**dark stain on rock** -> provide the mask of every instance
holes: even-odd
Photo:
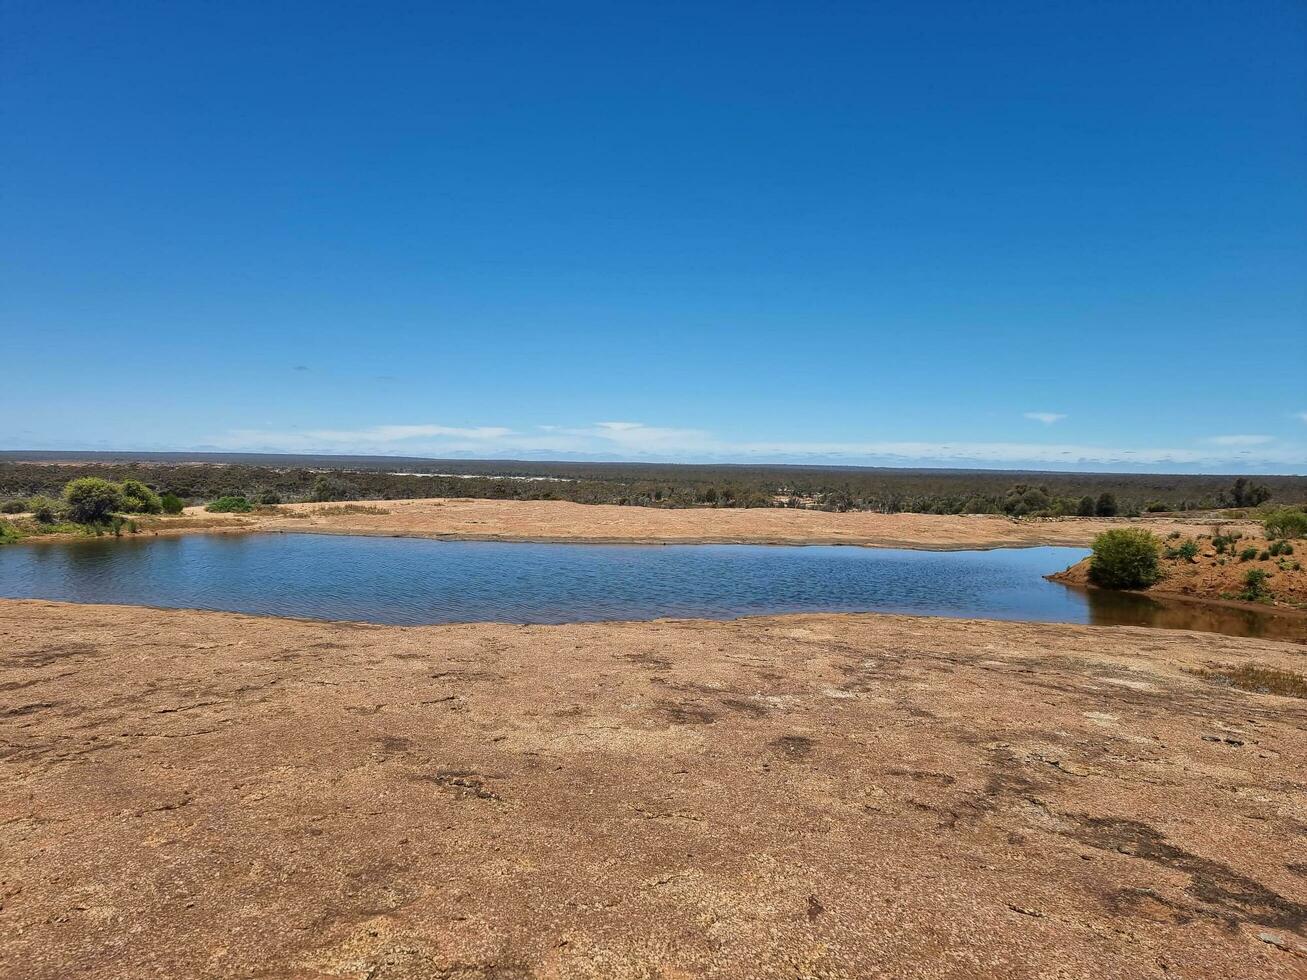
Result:
[[[815,746],[813,740],[805,736],[797,735],[784,735],[769,743],[772,748],[788,758],[801,759],[811,757]]]
[[[756,701],[738,698],[723,698],[720,703],[730,710],[747,715],[752,718],[762,718],[770,712],[767,706]]]
[[[28,704],[20,705],[0,711],[0,717],[14,718],[42,712],[56,706],[56,702],[33,702]]]
[[[673,662],[668,658],[649,652],[639,652],[622,655],[620,659],[639,666],[644,666],[656,671],[670,671]]]
[[[665,701],[657,704],[657,710],[669,723],[684,725],[700,725],[711,724],[716,721],[716,715],[706,709],[690,703],[681,703]]]
[[[1144,823],[1124,819],[1087,817],[1076,818],[1078,826],[1065,834],[1087,846],[1136,858],[1190,875],[1189,893],[1208,908],[1204,911],[1231,924],[1247,920],[1265,926],[1301,930],[1307,923],[1307,906],[1289,900],[1256,881],[1217,861],[1191,853],[1171,843],[1158,830]]]
[[[43,667],[69,660],[100,656],[100,651],[95,645],[87,643],[65,643],[46,646],[31,651],[7,652],[0,664],[7,667]]]

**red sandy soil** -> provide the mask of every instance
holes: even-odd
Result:
[[[1177,557],[1161,559],[1162,578],[1154,585],[1142,591],[1150,595],[1171,596],[1208,600],[1235,600],[1245,588],[1244,579],[1250,569],[1261,569],[1270,575],[1265,584],[1272,596],[1267,604],[1281,610],[1307,610],[1307,541],[1290,542],[1296,550],[1293,555],[1243,560],[1238,556],[1247,548],[1254,548],[1260,556],[1271,544],[1258,527],[1240,528],[1242,536],[1225,554],[1218,554],[1212,545],[1210,533],[1194,537],[1200,547],[1198,555],[1192,559]],[[1088,586],[1090,561],[1086,559],[1064,572],[1049,576],[1053,580],[1076,586]],[[1187,537],[1162,541],[1163,549],[1172,549]]]

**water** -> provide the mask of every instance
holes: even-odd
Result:
[[[1275,616],[1187,604],[1160,603],[1144,597],[1075,590],[1044,580],[1043,575],[1066,567],[1088,554],[1083,548],[1043,548],[942,552],[814,546],[705,545],[657,546],[500,543],[302,534],[255,534],[112,539],[10,546],[0,551],[0,596],[202,609],[269,615],[410,625],[478,621],[545,623],[673,617],[725,619],[743,615],[827,611],[876,611],[977,618],[1179,627],[1247,635],[1284,636],[1283,628],[1303,633],[1303,620],[1277,625]]]

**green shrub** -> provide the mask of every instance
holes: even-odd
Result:
[[[0,519],[0,545],[10,544],[17,541],[20,537],[19,533],[8,520]]]
[[[123,510],[130,513],[144,513],[155,514],[162,512],[162,504],[160,496],[152,489],[142,482],[134,479],[126,479],[121,485],[121,491],[123,499]]]
[[[1165,503],[1158,501],[1152,501],[1147,503],[1144,509],[1146,513],[1160,513],[1169,511],[1170,507]]]
[[[23,513],[26,509],[23,501],[14,499],[6,501],[0,505],[0,513],[7,514],[16,514]]]
[[[1258,550],[1254,547],[1243,548],[1239,555],[1240,561],[1245,562],[1250,561],[1256,558],[1258,554]]]
[[[1269,554],[1273,556],[1288,555],[1292,555],[1294,551],[1293,547],[1288,541],[1280,540],[1271,543],[1268,550]]]
[[[1095,504],[1095,515],[1101,517],[1109,517],[1116,516],[1119,508],[1115,497],[1112,493],[1104,492],[1098,498]]]
[[[98,524],[106,522],[113,513],[121,508],[123,500],[120,487],[112,482],[96,477],[85,477],[71,481],[65,486],[63,495],[66,503],[69,518],[75,522],[85,524]]]
[[[64,508],[60,502],[44,496],[39,495],[29,499],[26,503],[26,508],[39,523],[46,524],[54,524],[63,516]]]
[[[1090,581],[1102,587],[1116,589],[1144,588],[1156,582],[1161,577],[1158,565],[1159,542],[1151,532],[1136,528],[1119,528],[1102,533],[1094,539],[1092,547],[1093,552],[1089,572]]]
[[[161,508],[163,513],[173,515],[181,514],[184,508],[184,502],[178,497],[171,493],[164,493],[160,499]]]
[[[1189,560],[1195,558],[1199,552],[1199,547],[1197,542],[1191,538],[1182,542],[1174,548],[1166,549],[1165,556],[1172,559],[1182,559]]]
[[[258,502],[262,505],[267,506],[272,506],[279,505],[283,502],[280,496],[277,492],[270,490],[265,490],[260,494]]]
[[[1088,517],[1094,516],[1095,510],[1095,503],[1092,496],[1082,496],[1078,502],[1076,512],[1077,516]]]
[[[209,503],[206,507],[206,511],[217,513],[245,513],[253,510],[253,506],[244,496],[223,496]]]
[[[1225,554],[1228,550],[1232,550],[1232,546],[1238,538],[1232,535],[1217,535],[1212,538],[1212,543],[1217,554]]]
[[[1270,573],[1262,569],[1251,569],[1244,575],[1244,590],[1238,595],[1242,600],[1255,602],[1268,600],[1271,596],[1270,590],[1265,583],[1270,577]]]
[[[1295,510],[1286,508],[1268,515],[1264,522],[1268,538],[1298,538],[1307,537],[1307,514],[1301,510]]]

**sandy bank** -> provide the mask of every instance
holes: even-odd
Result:
[[[213,613],[0,601],[0,814],[0,975],[39,978],[158,976],[366,977],[764,977],[1301,977],[1307,946],[1307,701],[1237,690],[1185,672],[1194,666],[1254,663],[1304,671],[1300,646],[1199,634],[870,616],[779,617],[732,622],[394,628],[260,619]]]
[[[293,504],[279,508],[281,515],[231,515],[232,524],[244,522],[260,529],[484,540],[617,543],[732,543],[833,544],[949,550],[1048,545],[1087,546],[1098,532],[1127,522],[1107,519],[1059,519],[1018,521],[990,515],[935,515],[856,512],[844,514],[775,508],[749,509],[670,509],[579,504],[557,501],[502,501],[455,499],[368,502],[353,508],[337,504]],[[1206,525],[1165,518],[1135,520],[1162,535],[1176,529],[1185,534],[1199,533]],[[380,509],[386,513],[357,512],[359,506]],[[200,516],[204,511],[195,507],[189,516]]]

